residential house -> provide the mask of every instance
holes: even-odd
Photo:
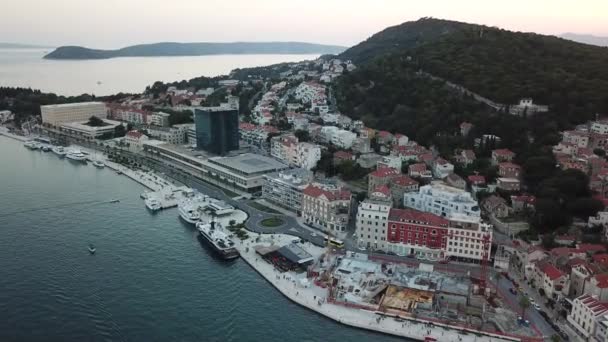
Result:
[[[482,208],[488,213],[493,216],[497,218],[504,218],[509,216],[510,212],[510,208],[507,203],[502,197],[496,195],[492,195],[482,200]]]
[[[563,273],[549,261],[545,260],[541,260],[536,263],[533,275],[533,279],[534,283],[539,289],[543,289],[547,298],[551,298],[557,300],[562,298],[563,293],[567,294],[568,279],[564,273]]]
[[[454,160],[458,163],[464,166],[466,166],[470,165],[476,160],[476,156],[473,150],[463,150],[454,156]]]
[[[515,196],[511,196],[511,202],[513,211],[517,213],[522,212],[528,210],[534,210],[535,208],[536,197],[532,195],[513,195]]]
[[[462,136],[467,136],[472,128],[473,128],[473,124],[472,124],[468,122],[462,122],[460,125],[460,132]]]
[[[400,171],[394,168],[382,167],[370,173],[368,177],[368,192],[371,193],[375,189],[380,186],[384,185],[388,185],[391,181],[394,178],[400,174]]]
[[[399,146],[404,146],[408,145],[409,141],[409,138],[406,136],[402,134],[398,134],[398,133],[394,135],[396,142],[396,144]]]
[[[405,175],[401,174],[393,178],[390,182],[390,188],[392,195],[394,206],[399,206],[403,205],[403,195],[408,192],[417,192],[419,189],[419,183],[415,180]]]
[[[387,131],[379,131],[377,134],[377,139],[378,143],[388,145],[388,144],[392,144],[394,140],[394,135]]]
[[[449,185],[456,188],[462,189],[466,189],[466,182],[463,178],[453,172],[446,177],[444,181]]]
[[[454,165],[450,163],[446,160],[440,157],[436,159],[435,160],[433,164],[433,174],[436,178],[441,179],[443,179],[454,172]]]
[[[514,192],[520,190],[520,182],[518,179],[512,178],[498,178],[497,181],[497,188],[506,191]]]
[[[513,178],[518,179],[520,176],[521,172],[521,168],[519,165],[509,162],[502,162],[498,164],[498,174],[500,177],[509,178]]]
[[[420,187],[418,192],[411,192],[405,193],[403,202],[404,206],[422,211],[429,212],[441,216],[448,217],[453,214],[464,214],[469,216],[480,217],[480,210],[477,201],[466,191],[449,186],[442,182],[432,182],[431,184]]]
[[[603,316],[608,312],[608,303],[599,300],[599,299],[586,294],[574,299],[571,312],[567,315],[567,321],[570,327],[578,334],[580,339],[587,341],[595,334],[596,324],[598,321],[602,321]]]
[[[430,171],[427,170],[427,165],[424,163],[415,163],[417,164],[412,164],[408,166],[408,175],[411,177],[417,178],[421,178],[429,175]]]
[[[511,162],[515,156],[515,153],[514,153],[508,149],[497,149],[492,151],[492,155],[491,157],[493,166],[494,165],[498,165],[499,163],[506,162]]]
[[[334,165],[337,165],[345,161],[350,161],[354,160],[354,157],[352,153],[345,151],[338,151],[333,154],[333,161]]]
[[[125,135],[125,141],[131,146],[141,149],[143,145],[144,142],[148,140],[148,136],[138,131],[133,130],[128,132]]]

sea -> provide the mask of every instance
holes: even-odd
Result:
[[[51,50],[48,49],[0,49],[0,86],[26,87],[68,96],[79,95],[85,93],[101,96],[123,93],[142,93],[146,87],[157,81],[169,82],[185,80],[201,76],[211,77],[229,74],[231,70],[238,68],[262,66],[285,62],[292,62],[315,59],[320,55],[224,55],[173,57],[130,57],[96,60],[48,60],[41,58]]]
[[[283,296],[241,259],[229,263],[219,259],[199,238],[194,228],[180,220],[176,208],[153,214],[147,210],[139,196],[146,189],[131,180],[108,169],[101,169],[60,158],[51,152],[32,151],[24,148],[22,143],[0,135],[0,341],[350,341],[404,341],[393,337],[342,325],[295,304]],[[95,255],[89,255],[88,244],[94,244],[97,250]]]

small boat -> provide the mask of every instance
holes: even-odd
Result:
[[[156,198],[148,198],[145,200],[145,204],[148,209],[153,212],[158,211],[158,210],[162,209],[162,205],[160,201]]]
[[[37,142],[33,140],[31,140],[26,142],[25,141],[24,146],[27,148],[31,150],[36,150],[40,148],[41,147],[40,143]]]
[[[118,199],[114,199],[109,202],[111,203],[118,203],[121,201]]]
[[[119,175],[123,174],[122,173],[122,171],[120,170],[116,170],[116,173]]]
[[[99,160],[95,160],[93,163],[94,166],[98,168],[104,168],[105,166],[103,162]]]
[[[95,254],[96,250],[95,246],[93,244],[89,244],[88,249],[89,253],[91,254]]]
[[[41,150],[44,152],[50,152],[51,150],[51,146],[44,144],[42,145],[41,146]]]
[[[60,146],[56,146],[52,148],[53,153],[54,153],[60,157],[65,157],[67,153],[67,152],[64,147]]]

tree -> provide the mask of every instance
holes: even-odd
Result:
[[[601,157],[607,156],[606,155],[606,151],[603,149],[599,148],[595,148],[594,150],[593,148],[593,153]]]
[[[92,127],[100,127],[105,125],[104,121],[96,116],[91,116],[86,124]]]
[[[121,124],[117,126],[116,125],[114,132],[114,136],[117,137],[124,137],[126,133],[126,131],[125,127]]]
[[[299,142],[306,142],[310,141],[310,135],[308,131],[304,130],[296,130],[294,133],[294,134],[298,139]]]
[[[521,296],[519,301],[519,305],[522,310],[522,318],[525,318],[525,314],[526,310],[530,307],[531,304],[528,298],[524,296]]]

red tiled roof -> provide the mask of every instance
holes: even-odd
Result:
[[[379,130],[378,135],[383,138],[390,137],[393,135],[390,132],[386,131],[380,131]]]
[[[425,161],[428,161],[433,160],[434,158],[432,153],[424,153],[419,156],[419,160],[427,162]]]
[[[599,288],[608,288],[608,274],[598,274],[594,276],[597,283],[597,285],[595,285]]]
[[[548,276],[550,280],[555,280],[563,276],[563,273],[552,264],[547,262],[542,261],[537,263],[537,267],[541,270],[541,272]]]
[[[417,224],[423,224],[425,225],[446,227],[448,224],[448,220],[442,217],[429,213],[419,211],[411,209],[398,209],[392,208],[389,213],[389,221],[400,222],[405,222],[409,221],[420,222]]]
[[[444,165],[448,164],[448,161],[440,157],[435,160],[436,164],[440,165]]]
[[[387,197],[391,195],[391,192],[389,188],[385,185],[381,185],[381,186],[376,187],[373,192],[373,193],[377,193],[378,192],[382,194]]]
[[[511,201],[514,202],[524,202],[528,204],[534,205],[536,200],[536,197],[532,195],[518,195],[520,196],[515,195],[513,196],[511,196]]]
[[[598,244],[579,244],[578,243],[577,248],[580,252],[593,252],[606,251],[606,247],[604,245]]]
[[[392,184],[394,184],[402,186],[409,186],[418,184],[418,182],[409,177],[405,175],[400,175],[392,179]]]
[[[128,132],[127,131],[126,135],[131,138],[138,139],[143,136],[143,133],[142,133],[138,131],[133,130]]]
[[[415,164],[409,165],[408,170],[411,172],[421,172],[426,171],[427,167],[426,164],[422,163],[417,163]]]
[[[348,200],[351,196],[350,191],[342,189],[337,190],[333,191],[327,190],[316,186],[311,184],[306,188],[304,189],[303,194],[313,197],[317,198],[324,194],[329,201],[340,200]]]
[[[492,151],[493,153],[494,154],[498,156],[513,156],[516,154],[508,149],[497,149]]]
[[[501,162],[503,163],[499,163],[499,169],[507,168],[512,169],[520,169],[522,168],[518,165],[510,162]]]
[[[387,167],[381,167],[371,173],[370,172],[370,176],[383,178],[386,177],[390,176],[397,175],[401,172],[393,168]]]
[[[468,175],[468,180],[473,184],[485,184],[486,182],[486,180],[484,176],[478,175],[470,175],[469,177]]]

